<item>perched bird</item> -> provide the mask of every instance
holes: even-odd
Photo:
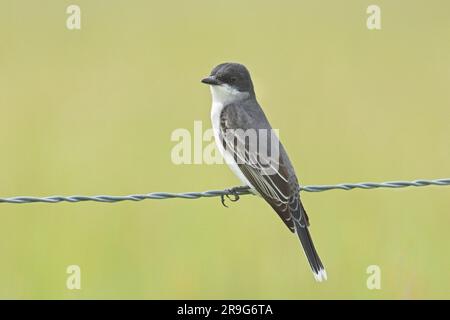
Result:
[[[276,135],[271,134],[272,128],[257,100],[249,71],[244,65],[236,63],[224,63],[215,67],[209,76],[201,80],[210,86],[212,97],[212,103],[211,118],[216,144],[223,157],[234,173],[253,193],[262,197],[277,213],[289,229],[298,235],[315,278],[318,281],[326,280],[327,276],[326,272],[314,246],[309,230],[309,220],[299,196],[300,187],[293,167],[283,146]],[[244,136],[230,133],[239,131],[256,131],[257,134]],[[266,145],[265,152],[253,145]],[[270,143],[263,143],[267,138],[271,139]],[[276,154],[276,159],[270,159],[272,154]],[[248,136],[255,138],[242,141]]]

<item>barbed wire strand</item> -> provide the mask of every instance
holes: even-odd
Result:
[[[71,202],[78,202],[89,201],[110,203],[114,203],[124,201],[140,201],[150,199],[158,200],[163,199],[171,199],[175,198],[184,199],[192,199],[231,196],[231,195],[238,196],[251,194],[249,187],[236,187],[231,189],[219,190],[212,190],[201,192],[170,193],[166,192],[159,192],[144,194],[137,194],[122,196],[103,195],[87,196],[79,195],[63,196],[57,195],[45,197],[21,196],[5,198],[0,198],[0,203],[10,203],[14,204],[33,203],[39,202],[46,203]],[[316,185],[302,186],[300,190],[307,192],[322,192],[332,190],[342,190],[365,189],[388,188],[420,187],[429,186],[446,186],[450,185],[450,177],[444,179],[405,181],[393,181],[377,183],[372,182],[352,183],[345,183],[333,185]]]

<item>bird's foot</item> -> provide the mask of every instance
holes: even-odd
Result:
[[[245,186],[242,186],[238,187],[234,187],[230,189],[227,189],[227,194],[221,195],[221,202],[223,206],[228,208],[228,207],[225,202],[225,197],[232,202],[237,202],[240,198],[240,194],[247,192],[249,189],[249,187]]]

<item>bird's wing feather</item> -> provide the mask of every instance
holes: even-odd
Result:
[[[272,133],[270,125],[264,115],[262,111],[254,114],[262,115],[262,119],[253,119],[254,115],[244,108],[238,108],[233,105],[229,105],[222,110],[221,121],[221,138],[225,147],[233,156],[242,172],[256,190],[272,207],[291,231],[295,233],[295,225],[293,219],[295,219],[300,226],[308,226],[308,219],[299,198],[299,188],[297,180],[290,163],[284,150],[276,135]],[[256,139],[250,141],[254,144],[257,140],[257,147],[251,146],[246,137],[242,135],[242,130],[239,135],[235,129],[249,130],[247,129],[267,129],[264,133],[257,132],[251,137]],[[262,139],[267,139],[267,149],[262,152],[259,147]],[[274,148],[278,148],[278,157],[273,157]]]

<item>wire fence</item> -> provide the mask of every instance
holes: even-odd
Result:
[[[154,200],[179,198],[180,199],[192,199],[216,197],[221,197],[223,202],[223,196],[235,196],[238,200],[239,196],[251,194],[249,187],[236,187],[223,190],[212,190],[201,192],[170,193],[166,192],[159,192],[144,194],[136,194],[123,196],[103,195],[86,196],[82,195],[61,196],[57,195],[45,197],[22,196],[12,197],[0,198],[0,203],[20,204],[41,202],[42,203],[75,202],[80,202],[89,201],[111,203],[126,201],[140,201],[150,199]],[[306,192],[322,192],[332,190],[376,189],[379,188],[397,188],[414,187],[437,186],[450,186],[450,178],[443,179],[404,181],[393,181],[377,183],[373,182],[349,183],[345,183],[333,185],[316,185],[302,186],[300,190]]]

